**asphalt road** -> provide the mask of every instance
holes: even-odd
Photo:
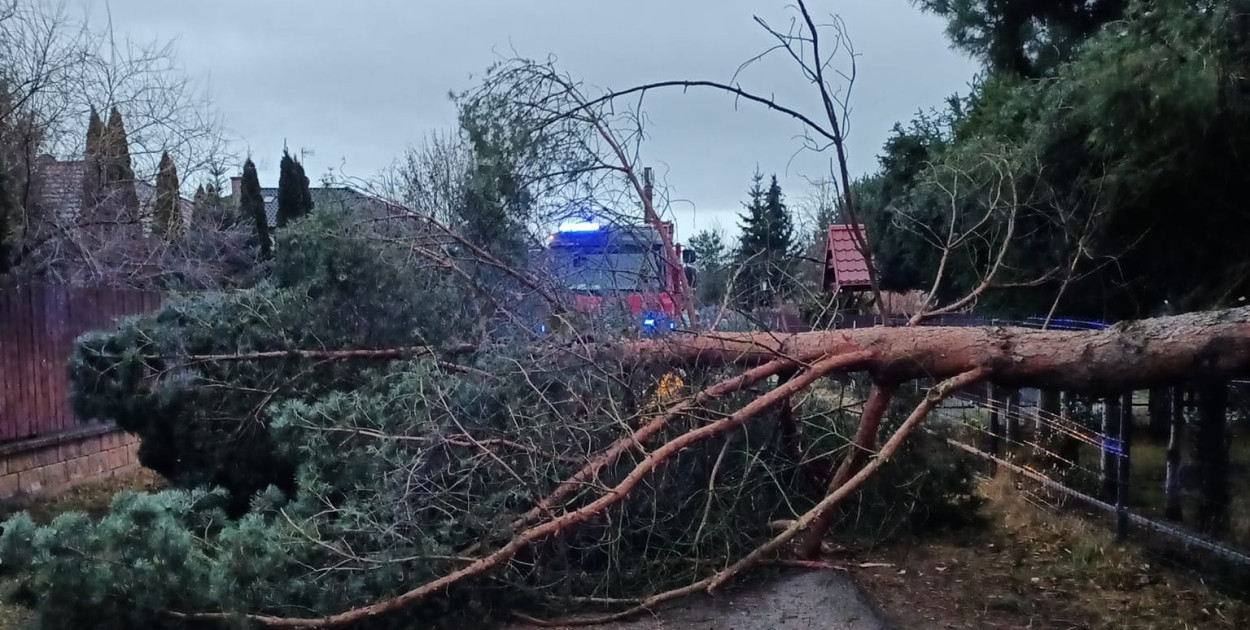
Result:
[[[887,630],[849,576],[833,571],[802,571],[782,575],[768,582],[717,596],[703,596],[687,598],[647,616],[624,622],[593,626],[613,630],[667,630],[676,628],[700,630]]]

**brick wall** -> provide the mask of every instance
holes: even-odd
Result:
[[[92,426],[72,432],[13,443],[0,446],[0,500],[18,498],[26,496],[54,494],[81,482],[97,480],[132,471],[138,467],[137,452],[139,439],[112,427]]]

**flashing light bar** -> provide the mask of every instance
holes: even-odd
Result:
[[[601,226],[597,223],[585,221],[583,222],[572,222],[561,224],[556,230],[561,233],[582,233],[599,231]]]

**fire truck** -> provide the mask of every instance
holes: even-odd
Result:
[[[647,224],[626,224],[582,220],[562,224],[549,238],[539,260],[547,275],[556,282],[558,290],[571,297],[570,303],[576,311],[589,314],[620,313],[631,319],[644,336],[661,335],[687,325],[683,317],[680,279],[684,274],[687,288],[693,286],[696,280],[694,270],[686,266],[695,261],[694,253],[676,244],[677,266],[666,263],[660,231]],[[672,222],[660,224],[671,242],[674,235]]]

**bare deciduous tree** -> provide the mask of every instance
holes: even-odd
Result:
[[[125,122],[125,165],[121,175],[132,182],[118,182],[121,198],[136,196],[120,188],[151,187],[162,155],[170,154],[186,187],[212,178],[229,156],[221,123],[204,91],[179,68],[173,43],[140,43],[117,39],[106,14],[104,26],[89,15],[79,15],[65,2],[45,3],[28,0],[9,0],[0,16],[0,86],[7,90],[0,113],[0,123],[21,123],[22,136],[6,138],[6,144],[17,144],[19,159],[8,164],[25,184],[18,199],[17,230],[10,230],[10,260],[6,261],[16,275],[74,284],[113,284],[149,287],[201,265],[178,252],[184,247],[147,243],[149,217],[117,212],[116,203],[89,194],[75,195],[88,165],[83,161],[91,112],[118,111]],[[149,190],[142,190],[145,205],[150,205]]]

